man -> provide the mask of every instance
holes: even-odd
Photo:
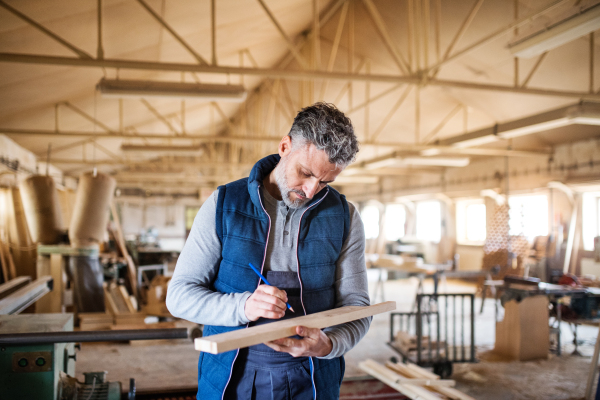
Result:
[[[368,293],[364,253],[365,238],[362,222],[356,209],[340,194],[329,186],[344,168],[356,158],[358,143],[349,119],[331,104],[317,103],[298,112],[288,136],[282,137],[277,154],[266,157],[256,163],[248,177],[220,187],[203,205],[195,219],[190,235],[179,258],[167,295],[167,307],[173,315],[204,325],[205,336],[344,306],[365,306],[370,304]],[[366,318],[322,330],[297,326],[296,336],[217,355],[200,353],[198,369],[198,399],[295,399],[337,399],[344,372],[343,354],[352,348],[367,332],[372,319]],[[257,267],[273,286],[264,285],[248,263]],[[287,310],[286,301],[295,311]]]

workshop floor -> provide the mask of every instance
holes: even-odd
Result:
[[[566,323],[562,326],[563,357],[551,356],[546,360],[527,362],[511,362],[500,360],[491,353],[495,338],[495,308],[492,300],[487,300],[482,314],[476,316],[476,339],[479,362],[475,364],[455,364],[453,377],[457,382],[457,388],[478,399],[495,400],[530,399],[550,400],[583,399],[590,362],[598,329],[586,326],[578,327],[579,351],[584,356],[570,356],[574,348],[572,343],[573,335]],[[108,370],[108,381],[122,381],[123,390],[127,390],[130,378],[135,378],[138,391],[191,387],[196,386],[198,354],[189,340],[173,340],[106,344],[102,343],[84,343],[77,357],[77,378],[83,380],[82,372]],[[382,363],[398,355],[385,344],[389,339],[389,315],[383,314],[375,317],[367,336],[346,355],[346,380],[366,375],[358,367],[358,362],[369,357]],[[399,310],[409,311],[416,292],[417,282],[414,278],[384,282],[385,300],[396,300]],[[442,286],[440,291],[456,293],[475,293],[475,285],[459,281],[448,281],[446,287]],[[425,293],[433,292],[430,282],[425,282]],[[186,321],[179,321],[180,326],[191,326]],[[476,310],[480,307],[480,299],[476,299]],[[377,301],[382,301],[379,294]]]

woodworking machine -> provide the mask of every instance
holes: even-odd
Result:
[[[44,314],[0,315],[0,399],[71,400],[121,400],[122,386],[120,382],[106,382],[106,371],[84,373],[85,379],[82,383],[75,378],[76,342],[120,341],[188,338],[187,328],[104,331],[73,331],[73,314]],[[135,400],[135,381],[130,379],[129,400]]]

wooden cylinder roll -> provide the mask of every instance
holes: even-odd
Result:
[[[49,176],[37,175],[33,175],[21,182],[20,187],[21,198],[29,231],[34,242],[45,244],[55,244],[59,243],[61,234],[65,227],[63,221],[58,193],[53,178]]]
[[[107,229],[109,205],[112,200],[114,191],[116,186],[116,180],[110,176],[102,173],[94,174],[90,172],[81,175],[79,181],[69,231],[69,239],[73,247],[86,247],[98,244],[103,241]]]

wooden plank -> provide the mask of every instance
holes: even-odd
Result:
[[[63,273],[63,257],[59,254],[51,254],[50,257],[42,256],[38,259],[37,268],[37,276],[45,276],[50,275],[53,279],[53,290],[46,296],[36,302],[35,307],[36,313],[62,313],[63,311],[64,290]]]
[[[3,281],[3,282],[7,282],[10,281],[9,275],[8,262],[6,255],[4,253],[4,248],[3,243],[4,242],[0,241],[0,262],[2,271]]]
[[[12,254],[9,247],[8,243],[2,243],[3,249],[3,251],[5,254],[6,259],[8,263],[8,267],[10,275],[14,280],[17,276],[16,268]]]
[[[389,369],[393,364],[393,368],[401,371],[408,376],[416,378],[423,378],[435,380],[436,379],[440,379],[439,376],[420,367],[415,364],[386,363]],[[477,400],[472,397],[454,388],[439,386],[432,386],[431,389],[454,400]]]
[[[116,209],[115,203],[112,200],[110,204],[110,209],[115,225],[115,230],[114,234],[116,242],[119,247],[121,252],[127,263],[128,269],[128,273],[130,282],[134,296],[137,296],[137,292],[138,290],[137,285],[136,268],[132,258],[128,253],[122,230],[119,218]]]
[[[111,314],[116,315],[120,314],[121,312],[115,303],[115,302],[111,295],[106,283],[104,283],[103,286],[104,293],[105,303],[107,309]]]
[[[600,353],[600,334],[598,334],[597,337],[593,355],[590,369],[587,380],[585,396],[585,400],[593,400],[594,397],[592,393],[595,379],[596,381],[596,376],[598,368],[598,361]]]
[[[415,385],[402,383],[400,381],[400,376],[393,371],[370,359],[369,359],[359,363],[359,368],[401,393],[414,400],[437,400],[441,398],[438,394],[433,393],[421,387]]]
[[[122,298],[128,309],[131,313],[136,313],[137,311],[130,299],[129,292],[128,294],[127,290],[124,285],[118,285],[119,293],[121,294]]]
[[[0,299],[5,297],[25,286],[31,282],[31,277],[27,276],[21,276],[4,283],[0,285]]]
[[[396,302],[391,301],[369,306],[352,306],[344,307],[281,321],[274,322],[249,328],[196,339],[195,344],[196,350],[217,354],[236,349],[243,348],[295,335],[297,326],[305,326],[311,328],[323,328],[340,324],[396,309]]]

